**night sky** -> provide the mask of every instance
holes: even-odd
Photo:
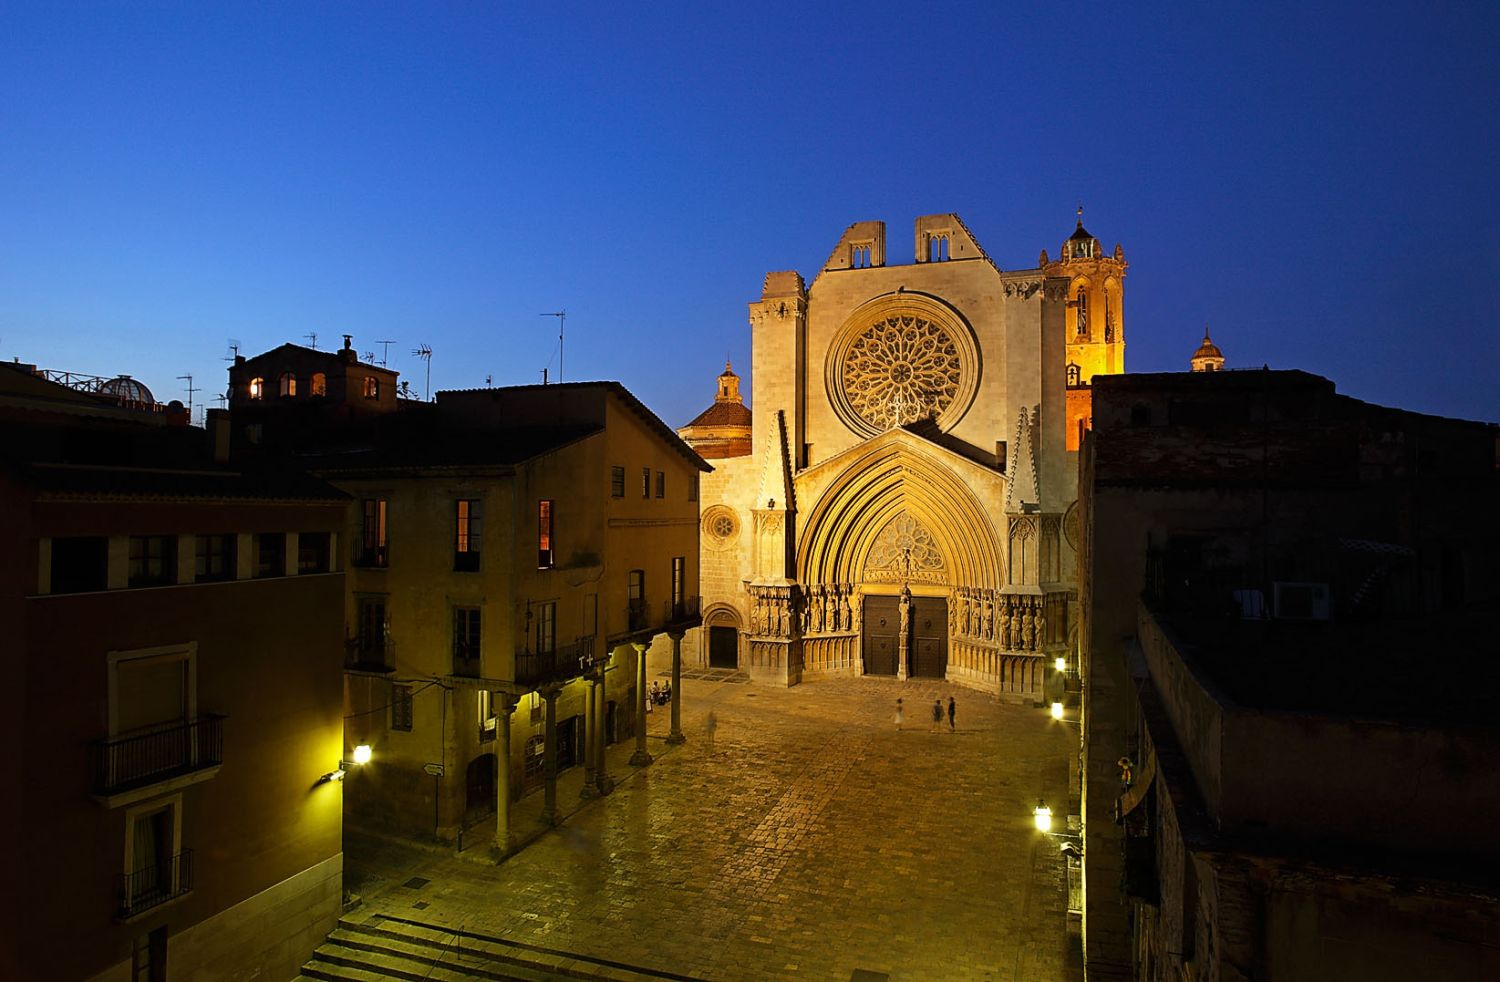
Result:
[[[747,309],[768,270],[795,268],[811,280],[849,222],[886,220],[889,263],[910,263],[915,216],[957,211],[1001,268],[1033,268],[1043,247],[1055,258],[1082,201],[1088,230],[1126,253],[1125,327],[1130,371],[1184,370],[1206,322],[1233,367],[1299,368],[1330,377],[1351,396],[1446,416],[1500,420],[1500,68],[1500,4],[1107,4],[647,4],[107,3],[8,2],[0,12],[0,355],[56,369],[142,378],[162,401],[187,398],[179,375],[193,374],[200,404],[224,389],[228,338],[250,355],[315,332],[323,349],[352,332],[359,350],[381,353],[421,392],[424,371],[410,349],[431,345],[433,389],[533,382],[557,366],[556,320],[538,314],[567,308],[566,379],[618,378],[675,427],[709,404],[726,354],[749,376]]]

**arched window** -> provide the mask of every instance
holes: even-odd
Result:
[[[255,377],[250,380],[248,388],[248,395],[251,400],[261,400],[264,396],[264,379],[261,377]]]
[[[1081,370],[1079,366],[1075,364],[1068,364],[1066,371],[1066,383],[1068,387],[1076,387],[1080,385],[1081,381]]]
[[[366,399],[379,399],[379,382],[377,378],[373,377],[366,377],[363,382],[363,394]]]
[[[296,377],[293,373],[285,372],[279,376],[279,394],[283,397],[295,397],[297,390],[297,384]]]
[[[326,377],[324,373],[314,373],[310,378],[309,395],[317,397],[326,396]]]
[[[1076,333],[1080,336],[1085,336],[1089,333],[1087,308],[1088,302],[1085,287],[1079,286],[1076,303],[1077,312],[1076,316],[1077,320]]]

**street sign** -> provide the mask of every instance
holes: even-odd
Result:
[[[424,770],[428,775],[441,778],[444,774],[444,765],[440,763],[428,763],[424,765]]]

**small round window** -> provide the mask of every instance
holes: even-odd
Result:
[[[722,505],[716,505],[706,511],[702,520],[702,530],[710,545],[722,547],[728,545],[737,537],[739,530],[739,521],[732,509]]]

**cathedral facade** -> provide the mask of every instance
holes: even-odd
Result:
[[[956,215],[945,213],[916,220],[914,264],[887,265],[884,222],[851,224],[810,286],[794,271],[769,273],[759,299],[751,303],[753,411],[745,406],[731,366],[719,378],[714,404],[679,433],[717,468],[703,479],[701,499],[702,628],[691,642],[700,665],[745,669],[752,677],[788,684],[827,674],[943,679],[992,691],[1037,692],[1056,658],[1068,656],[1074,616],[1077,433],[1087,424],[1091,376],[1123,370],[1123,253],[1105,256],[1080,222],[1055,262],[1043,251],[1037,268],[1002,271]]]

